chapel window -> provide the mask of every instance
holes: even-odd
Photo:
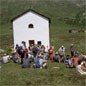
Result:
[[[34,25],[33,24],[29,24],[28,27],[30,28],[34,28]]]

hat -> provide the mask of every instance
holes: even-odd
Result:
[[[63,45],[60,47],[65,47]]]
[[[57,54],[58,54],[58,52],[54,53]]]
[[[86,55],[83,57],[86,58]]]

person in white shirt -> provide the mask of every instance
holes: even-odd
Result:
[[[58,52],[60,56],[61,60],[62,62],[65,56],[65,50],[66,50],[64,46],[63,45],[59,48]]]
[[[85,60],[81,62],[81,64],[76,67],[77,70],[81,75],[86,74],[86,58]]]

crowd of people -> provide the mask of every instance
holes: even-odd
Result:
[[[19,45],[17,44],[15,48],[14,50],[13,48],[12,54],[12,58],[10,58],[14,61],[12,62],[19,63],[22,65],[22,68],[31,68],[29,67],[44,69],[42,68],[46,69],[48,66],[49,65],[47,60],[51,60],[49,61],[54,62],[62,63],[68,68],[76,68],[78,72],[80,72],[82,74],[86,74],[86,56],[82,54],[77,50],[75,49],[73,44],[70,45],[70,54],[68,55],[66,55],[66,49],[63,45],[56,51],[54,50],[54,46],[49,46],[51,47],[47,50],[49,51],[45,51],[45,47],[44,45],[40,45],[34,44],[36,45],[31,44],[27,49],[25,42],[22,42],[21,45]]]
[[[47,63],[48,55],[45,51],[45,46],[43,45],[35,45],[31,44],[28,48],[26,47],[25,43],[21,42],[23,43],[19,46],[20,45],[16,45],[15,50],[16,53],[13,52],[13,56],[12,54],[13,58],[13,62],[17,62],[21,64],[22,64],[22,68],[27,68],[32,66],[34,68],[42,68],[40,69],[45,68],[47,68]]]

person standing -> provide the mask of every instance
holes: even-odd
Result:
[[[53,46],[51,46],[48,51],[49,53],[49,57],[52,62],[54,55],[54,48],[51,47]]]
[[[73,44],[71,44],[70,49],[71,57],[73,57],[75,53],[75,50]]]
[[[66,50],[64,46],[62,45],[59,49],[58,51],[60,55],[61,60],[62,62],[65,56],[65,50]]]

